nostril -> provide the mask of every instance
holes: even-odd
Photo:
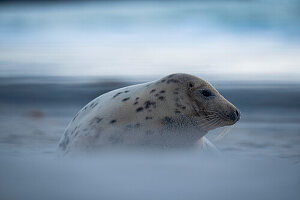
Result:
[[[240,118],[240,113],[237,109],[235,112],[237,120],[241,119]]]
[[[231,112],[232,113],[227,114],[227,117],[233,121],[238,121],[240,118],[240,112],[236,109]]]
[[[234,111],[236,112],[236,116],[239,117],[239,111],[238,110]]]
[[[233,121],[235,121],[237,118],[234,112],[232,112],[226,116]]]

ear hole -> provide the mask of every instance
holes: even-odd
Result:
[[[195,86],[194,85],[191,81],[189,84],[190,89],[191,88]]]

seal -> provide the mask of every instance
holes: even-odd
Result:
[[[100,96],[93,100],[80,110],[69,124],[59,143],[59,147],[62,151],[67,152],[74,149],[82,149],[87,150],[102,149],[106,147],[148,147],[171,148],[191,147],[199,140],[210,130],[220,127],[233,125],[239,120],[240,114],[236,107],[224,98],[211,84],[204,80],[192,75],[178,73],[180,74],[173,74],[156,81],[126,87],[111,91]]]

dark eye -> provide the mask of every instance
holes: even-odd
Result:
[[[191,88],[195,86],[194,85],[193,83],[189,83],[189,87]]]
[[[202,90],[201,93],[203,96],[208,97],[212,96],[214,95],[210,92],[212,91],[206,90]]]

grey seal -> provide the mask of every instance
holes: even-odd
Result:
[[[93,150],[98,149],[120,147],[146,147],[173,148],[192,147],[210,130],[220,127],[233,125],[239,120],[240,114],[237,108],[223,97],[211,84],[204,80],[192,75],[179,73],[170,75],[156,81],[130,86],[114,90],[104,94],[93,100],[80,110],[69,124],[59,143],[59,149],[66,152],[76,149]]]

